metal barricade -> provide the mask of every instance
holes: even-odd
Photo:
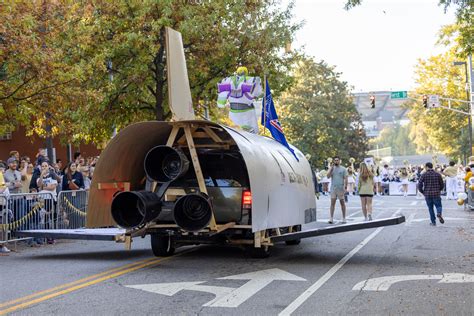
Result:
[[[467,199],[467,203],[464,204],[466,210],[473,210],[474,208],[474,191],[472,190],[468,187],[467,190],[467,194],[468,198]]]
[[[51,193],[26,193],[10,194],[7,198],[3,200],[2,211],[2,235],[6,235],[6,241],[15,241],[14,232],[18,230],[47,229],[54,229],[56,225],[56,203],[55,196]]]
[[[0,195],[0,244],[2,244],[9,240],[9,232],[8,225],[10,221],[10,216],[12,216],[7,206],[8,202],[8,198],[4,195]]]
[[[58,196],[57,211],[57,215],[56,228],[64,229],[65,228],[69,228],[73,229],[85,227],[86,222],[87,208],[89,190],[72,190],[70,191],[61,191]]]

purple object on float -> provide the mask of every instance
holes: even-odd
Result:
[[[226,91],[231,91],[231,84],[227,83],[223,83],[225,84],[218,84],[218,93]]]
[[[251,84],[243,83],[241,87],[242,89],[242,93],[249,93],[251,92],[254,85],[255,84]]]

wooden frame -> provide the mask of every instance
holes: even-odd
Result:
[[[201,126],[195,123],[180,123],[174,125],[166,144],[168,146],[172,147],[176,141],[180,129],[183,128],[184,134],[176,142],[181,146],[187,146],[189,150],[192,162],[198,183],[200,192],[208,195],[208,193],[197,153],[196,148],[201,147],[206,147],[223,148],[227,149],[230,147],[230,143],[222,140],[209,126]],[[209,230],[215,233],[221,232],[236,225],[232,222],[222,225],[217,225],[214,214],[213,212],[209,225]],[[210,138],[216,144],[198,145],[194,144],[194,138]],[[166,199],[171,198],[173,195],[177,196],[178,194],[184,192],[176,189],[171,189],[170,195],[167,190],[165,194]],[[197,131],[201,128],[204,131]]]

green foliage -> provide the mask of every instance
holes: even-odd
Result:
[[[0,44],[2,48],[0,58],[0,130],[12,129],[19,123],[40,136],[45,136],[46,113],[52,114],[53,134],[67,141],[92,141],[99,143],[110,138],[114,126],[119,129],[133,122],[152,119],[170,119],[167,101],[166,62],[164,26],[171,27],[182,33],[194,105],[216,99],[216,83],[223,77],[232,74],[238,65],[246,65],[251,73],[261,76],[265,73],[275,78],[272,86],[279,93],[291,84],[290,70],[299,52],[282,53],[285,45],[291,43],[299,24],[290,23],[292,4],[281,10],[278,1],[231,1],[227,0],[201,1],[146,0],[140,1],[119,0],[115,1],[57,1],[21,0],[0,4]],[[222,118],[222,112],[211,107],[211,114],[216,119]],[[108,61],[112,63],[112,68],[105,66]]]
[[[457,23],[456,24],[456,30],[459,36],[457,38],[457,43],[459,46],[459,53],[461,57],[466,57],[471,54],[473,54],[474,32],[474,2],[471,0],[464,0],[460,1],[452,0],[440,0],[438,5],[444,6],[445,11],[451,6],[455,6],[456,10]]]
[[[311,59],[305,58],[299,64],[295,72],[295,84],[288,92],[284,93],[277,104],[281,108],[276,110],[280,113],[283,128],[289,141],[301,150],[305,154],[311,154],[311,165],[322,167],[326,158],[338,155],[346,162],[353,156],[358,162],[363,159],[367,150],[367,141],[360,116],[356,109],[348,90],[347,83],[340,80],[340,74],[335,72],[333,67],[328,66],[325,62],[317,63]]]
[[[400,124],[394,124],[396,125],[384,128],[378,137],[374,139],[369,141],[371,149],[375,149],[378,145],[379,148],[387,147],[391,147],[391,152],[393,156],[397,156],[412,155],[416,154],[416,146],[409,137],[411,128],[409,125],[405,126],[401,126]]]
[[[466,98],[464,89],[465,85],[465,77],[462,67],[454,66],[453,63],[456,60],[454,47],[450,51],[436,56],[433,56],[426,60],[420,60],[415,70],[416,82],[418,86],[415,91],[420,97],[420,101],[413,104],[408,116],[412,122],[411,127],[410,136],[414,141],[417,147],[417,152],[421,153],[432,152],[441,152],[453,158],[462,157],[466,151],[468,134],[467,125],[468,120],[466,115],[461,114],[441,108],[426,110],[422,107],[421,95],[426,94],[435,94],[446,97],[462,100]],[[462,110],[467,111],[467,103],[453,103],[453,107]]]

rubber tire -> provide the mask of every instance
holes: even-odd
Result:
[[[263,246],[259,248],[256,248],[252,246],[251,245],[248,249],[248,251],[251,257],[257,259],[261,259],[268,258],[270,255],[270,247],[268,246]]]
[[[285,244],[291,246],[295,245],[299,245],[301,243],[301,239],[296,239],[298,240],[293,240],[285,241]],[[295,232],[301,231],[301,225],[296,225],[294,226],[293,227],[293,231],[297,231]]]
[[[151,240],[151,246],[153,254],[158,257],[165,257],[173,255],[175,251],[174,244],[173,246],[172,240],[169,236],[165,236],[157,234],[150,234]]]

